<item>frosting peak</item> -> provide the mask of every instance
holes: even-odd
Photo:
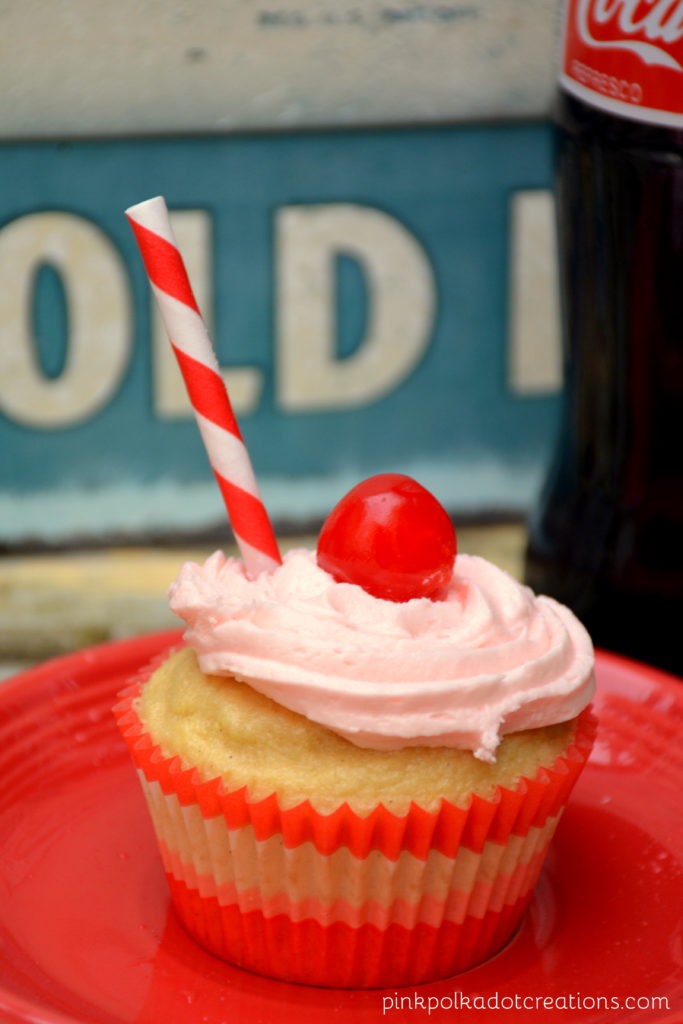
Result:
[[[313,551],[290,551],[279,568],[250,581],[240,562],[216,552],[201,566],[187,561],[170,589],[171,609],[187,622],[186,640],[196,650],[202,671],[211,675],[233,675],[282,705],[328,727],[358,745],[386,750],[409,746],[447,746],[473,750],[477,757],[492,761],[502,734],[561,722],[576,716],[594,695],[593,650],[586,630],[568,609],[548,597],[536,597],[530,589],[482,558],[459,554],[453,576],[442,601],[422,597],[401,604],[371,596],[355,584],[339,583],[317,565]]]

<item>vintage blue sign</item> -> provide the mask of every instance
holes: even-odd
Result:
[[[527,340],[525,301],[516,299],[511,250],[539,261],[533,237],[514,240],[516,196],[546,197],[552,168],[549,126],[512,123],[370,131],[6,144],[2,146],[0,209],[0,543],[200,530],[222,520],[220,501],[123,210],[157,193],[166,197],[200,305],[205,314],[266,501],[274,519],[302,525],[323,514],[348,486],[370,473],[394,469],[416,476],[455,511],[524,509],[532,498],[549,453],[557,403],[556,387],[534,388],[510,377],[515,345],[547,346],[543,325]]]

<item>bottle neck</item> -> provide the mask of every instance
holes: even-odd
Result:
[[[557,92],[554,110],[554,119],[560,128],[572,134],[584,137],[607,149],[646,150],[651,153],[661,152],[669,157],[683,159],[683,130],[634,120],[605,113],[600,107],[578,99],[560,86]]]

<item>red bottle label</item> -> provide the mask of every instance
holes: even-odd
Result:
[[[565,0],[563,60],[560,79],[564,89],[588,103],[615,114],[651,123],[683,127],[683,0]]]

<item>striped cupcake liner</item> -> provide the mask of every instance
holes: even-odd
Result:
[[[466,808],[445,801],[432,813],[414,804],[404,815],[394,815],[381,805],[363,818],[345,804],[329,815],[321,814],[306,801],[294,807],[280,807],[276,793],[262,800],[251,800],[245,788],[228,789],[221,779],[202,780],[195,769],[184,769],[178,757],[166,757],[145,730],[134,705],[155,662],[122,693],[114,713],[134,760],[153,822],[174,905],[187,930],[206,948],[232,963],[264,975],[302,983],[343,988],[393,987],[433,980],[463,971],[491,956],[507,942],[522,918],[567,798],[591,751],[596,721],[588,710],[580,715],[573,744],[550,768],[541,768],[533,779],[521,778],[514,789],[498,788],[490,800],[474,795]]]

